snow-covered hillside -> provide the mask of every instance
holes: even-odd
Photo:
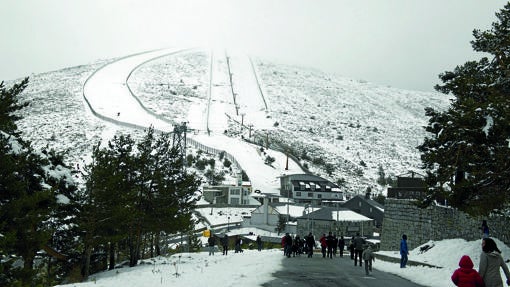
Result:
[[[426,124],[424,107],[445,108],[450,104],[446,95],[400,90],[327,74],[315,70],[279,65],[262,60],[231,53],[211,53],[205,50],[187,50],[182,53],[174,53],[142,63],[130,74],[128,82],[130,88],[147,109],[173,122],[187,121],[199,133],[209,131],[223,133],[223,126],[219,117],[207,119],[210,107],[220,107],[219,103],[229,103],[232,108],[221,110],[230,119],[227,133],[231,135],[258,135],[255,141],[269,141],[272,145],[277,143],[298,157],[307,158],[305,162],[312,171],[333,181],[344,178],[348,189],[356,193],[363,192],[369,185],[373,190],[385,191],[376,182],[380,165],[388,175],[397,175],[412,170],[418,170],[420,165],[419,154],[415,147],[420,144],[425,134],[422,126]],[[68,162],[73,166],[83,162],[100,139],[109,139],[115,132],[131,133],[136,139],[142,132],[104,122],[94,117],[83,100],[83,85],[88,77],[104,64],[113,60],[100,62],[32,76],[28,87],[24,92],[22,100],[30,102],[30,106],[22,112],[24,119],[18,124],[24,137],[40,147],[48,145],[69,151]],[[331,164],[335,169],[331,174],[311,162],[322,162]],[[256,82],[260,84],[261,95],[249,94],[248,86]],[[238,101],[232,97],[233,90]],[[230,84],[229,73],[232,79],[232,88]],[[244,128],[239,125],[243,120]]]

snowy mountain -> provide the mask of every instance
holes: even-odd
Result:
[[[382,169],[387,176],[403,174],[409,170],[420,171],[420,156],[416,148],[426,135],[422,127],[428,122],[423,112],[426,106],[444,110],[449,104],[449,97],[443,94],[402,90],[328,74],[315,70],[272,63],[236,52],[183,49],[157,53],[136,65],[120,85],[127,87],[145,111],[168,124],[186,122],[191,129],[190,137],[217,134],[248,138],[257,143],[280,149],[295,156],[314,173],[336,182],[343,178],[346,190],[362,194],[369,186],[374,191],[386,191],[376,182]],[[119,112],[114,115],[104,115],[103,120],[94,115],[84,97],[88,79],[104,70],[110,64],[130,57],[123,57],[31,76],[30,81],[20,100],[31,103],[23,112],[23,119],[18,124],[24,138],[32,141],[36,147],[53,147],[59,150],[67,150],[69,154],[67,161],[73,166],[81,165],[89,159],[93,144],[110,139],[115,133],[130,133],[136,138],[144,134],[142,130],[115,123],[129,121],[130,113]],[[113,89],[104,91],[102,97],[115,97],[117,92]]]

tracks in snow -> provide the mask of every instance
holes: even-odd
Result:
[[[243,167],[252,181],[253,188],[268,192],[278,192],[279,184],[277,177],[284,173],[303,173],[298,165],[292,162],[288,171],[284,169],[284,163],[285,155],[274,152],[276,158],[282,158],[281,166],[277,163],[272,167],[265,165],[256,151],[258,148],[239,139],[230,138],[223,135],[224,130],[228,128],[228,117],[237,118],[239,122],[244,121],[244,125],[253,125],[258,128],[270,127],[272,123],[266,118],[267,106],[256,73],[256,69],[248,57],[237,54],[226,54],[222,57],[215,53],[211,53],[210,74],[205,126],[189,126],[195,129],[208,131],[208,135],[191,135],[187,137],[197,145],[207,141],[207,148],[218,151],[224,150],[238,162],[239,168]],[[151,61],[166,56],[191,51],[191,49],[162,49],[133,55],[119,59],[102,67],[93,73],[85,82],[83,86],[83,97],[93,114],[103,120],[116,124],[133,128],[144,129],[152,125],[157,130],[171,133],[174,124],[173,120],[162,117],[148,110],[132,91],[127,82],[134,70]],[[205,122],[200,120],[193,123],[199,125]]]

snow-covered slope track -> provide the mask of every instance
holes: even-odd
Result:
[[[155,129],[168,132],[172,130],[173,126],[172,122],[159,116],[147,110],[132,92],[127,83],[128,80],[133,71],[141,65],[153,59],[185,51],[181,49],[163,49],[127,56],[119,59],[102,67],[94,72],[85,82],[83,86],[83,96],[92,113],[96,116],[104,120],[117,124],[135,128],[145,128],[152,125]],[[147,117],[147,112],[151,115]]]

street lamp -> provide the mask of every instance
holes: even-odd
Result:
[[[309,204],[305,204],[305,208],[307,212],[307,228],[309,233],[310,229],[310,223],[309,212],[310,214],[309,207],[310,207]]]
[[[228,218],[227,229],[227,233],[229,230],[229,228],[230,216],[226,217]]]

